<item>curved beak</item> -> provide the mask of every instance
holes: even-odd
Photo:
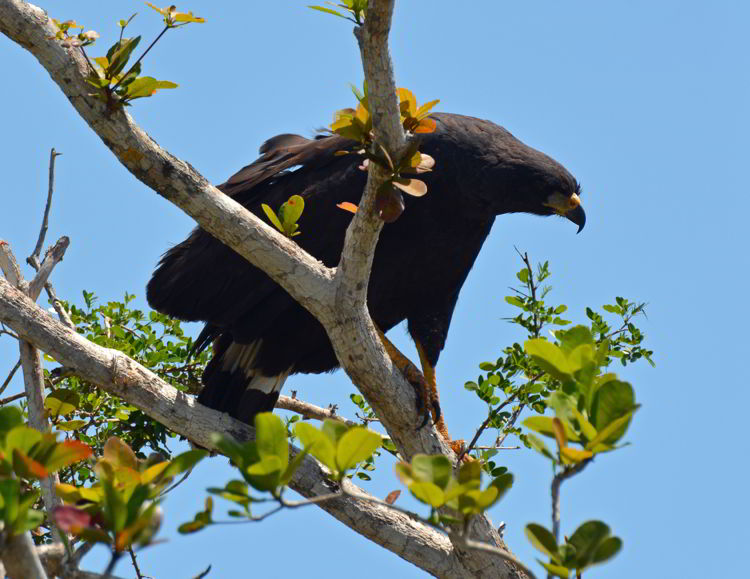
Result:
[[[572,222],[577,225],[578,225],[578,229],[577,233],[580,233],[584,227],[586,222],[586,216],[583,207],[579,205],[566,213],[565,212],[565,217]]]
[[[558,193],[554,193],[546,199],[545,205],[552,208],[558,214],[565,217],[574,223],[579,226],[577,234],[584,228],[586,220],[586,216],[578,194],[574,193],[568,197]]]

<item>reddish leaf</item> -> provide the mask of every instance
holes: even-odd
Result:
[[[390,223],[396,220],[403,212],[405,208],[403,197],[399,191],[392,187],[390,183],[386,183],[378,192],[376,199],[376,207],[380,217],[385,223]]]
[[[350,202],[342,202],[338,204],[337,203],[337,207],[341,209],[352,213],[356,213],[358,208],[358,206]]]
[[[431,118],[423,118],[414,130],[414,133],[433,133],[436,129],[436,122]]]
[[[91,516],[87,512],[72,506],[59,506],[54,509],[53,514],[55,522],[59,529],[65,533],[72,532],[78,534],[80,530],[91,525]]]
[[[389,493],[385,499],[385,502],[390,505],[392,505],[399,497],[402,491],[398,490],[394,490]]]
[[[13,469],[19,477],[26,478],[36,478],[40,479],[45,477],[49,474],[43,465],[24,454],[16,448],[17,449],[13,449]]]
[[[93,453],[92,449],[86,444],[76,440],[69,440],[58,444],[45,463],[46,468],[53,472],[71,464],[90,457]]]

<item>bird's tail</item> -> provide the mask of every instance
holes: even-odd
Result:
[[[224,335],[216,342],[214,355],[205,370],[202,379],[204,387],[197,399],[201,404],[226,413],[248,424],[253,424],[255,415],[259,413],[273,410],[289,371],[275,376],[265,376],[255,366],[259,351],[262,345],[262,339],[248,344],[239,344]]]

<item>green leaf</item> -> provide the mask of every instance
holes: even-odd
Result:
[[[548,556],[553,560],[557,560],[559,556],[558,547],[553,534],[544,527],[538,524],[532,523],[525,526],[525,534],[534,547]]]
[[[171,478],[194,467],[197,463],[208,455],[208,451],[197,449],[193,449],[180,454],[170,461],[164,472],[163,478]]]
[[[555,462],[557,462],[556,458],[550,451],[546,446],[542,440],[532,434],[526,435],[526,440],[531,447],[533,449]]]
[[[382,437],[377,433],[362,427],[355,426],[348,430],[341,438],[338,443],[336,451],[336,460],[339,470],[343,471],[352,468],[361,462],[372,456],[373,452],[381,446]]]
[[[283,421],[277,416],[270,412],[259,413],[255,418],[256,440],[256,448],[261,459],[271,456],[276,456],[279,460],[281,465],[281,469],[285,470],[289,461],[289,447],[287,437],[287,430]]]
[[[329,419],[325,419],[322,427],[322,431],[336,446],[339,441],[346,433],[350,428],[338,420]]]
[[[104,511],[113,531],[118,532],[124,529],[127,516],[127,508],[123,497],[110,481],[105,479],[100,481],[104,494]]]
[[[600,542],[593,554],[590,562],[592,565],[602,563],[615,556],[619,552],[622,547],[622,540],[617,537],[609,537]]]
[[[79,405],[79,394],[73,390],[65,389],[58,389],[48,395],[44,401],[44,406],[48,409],[51,416],[65,416],[75,411]]]
[[[351,19],[342,14],[332,9],[325,7],[321,6],[309,5],[308,8],[337,16],[345,19],[349,20]]]
[[[625,415],[615,420],[598,432],[596,436],[589,441],[586,445],[586,450],[593,450],[597,445],[602,444],[608,445],[613,444],[619,440],[625,433],[632,418],[633,412],[630,412]]]
[[[182,534],[188,534],[196,532],[202,530],[207,524],[201,520],[194,520],[189,522],[181,524],[178,528],[178,532]]]
[[[261,206],[264,212],[271,223],[282,233],[284,233],[284,228],[281,222],[277,216],[271,208],[271,207],[264,203]]]
[[[556,576],[564,579],[568,579],[570,576],[570,572],[567,568],[560,565],[556,565],[551,563],[546,563],[542,561],[538,560],[539,564],[543,566],[552,576]]]
[[[305,451],[303,451],[298,453],[290,462],[287,468],[284,472],[280,478],[279,483],[280,486],[286,486],[292,478],[294,474],[308,453]]]
[[[450,460],[443,455],[431,455],[417,454],[412,459],[411,464],[415,477],[420,481],[430,482],[442,489],[446,488],[452,476],[452,464]]]
[[[108,70],[109,75],[113,77],[121,73],[126,65],[132,53],[140,41],[141,37],[140,36],[130,39],[123,38],[122,41],[116,44],[114,52],[108,53],[107,55],[110,64]]]
[[[58,430],[67,432],[80,430],[82,428],[88,423],[84,420],[71,420],[63,423],[57,423],[55,426]]]
[[[481,475],[482,469],[480,461],[475,460],[465,462],[459,467],[458,474],[458,482],[462,484],[471,483],[475,483],[478,485],[481,479]]]
[[[304,204],[305,206],[304,198],[299,195],[293,195],[282,205],[279,211],[279,217],[285,229],[288,229],[290,225],[294,224],[298,221],[304,210]]]
[[[445,496],[443,490],[435,484],[428,482],[413,482],[408,488],[415,497],[422,502],[436,508],[442,506],[445,501]]]
[[[523,300],[522,300],[516,296],[506,296],[505,301],[511,305],[521,308],[525,307]],[[525,271],[527,270],[523,270],[521,271]]]
[[[20,425],[23,423],[22,412],[18,407],[12,406],[8,406],[4,407],[0,407],[0,443],[6,433],[15,427]]]
[[[267,455],[266,457],[248,467],[245,471],[248,483],[258,490],[263,491],[273,491],[278,487],[282,472],[286,467],[278,456],[272,455]]]
[[[38,431],[32,428],[25,426],[17,426],[9,431],[6,436],[5,445],[6,450],[10,452],[14,449],[18,449],[26,455],[32,447],[42,439],[42,434]]]
[[[601,386],[594,392],[591,409],[591,414],[592,422],[598,431],[602,430],[612,422],[617,419],[634,410],[635,406],[635,396],[633,388],[629,383],[616,380],[611,380]],[[624,427],[622,431],[618,433],[620,437],[624,433]]]
[[[575,560],[577,568],[585,568],[590,562],[598,546],[610,533],[610,529],[603,521],[588,521],[579,526],[573,534],[568,538],[567,543],[574,546],[576,551],[576,555]]]
[[[555,426],[554,425],[555,418],[544,416],[533,416],[523,420],[523,425],[532,430],[551,438],[556,438]],[[567,421],[568,420],[557,418],[562,423],[565,433],[567,439],[574,442],[578,442],[580,438]]]
[[[322,432],[310,424],[302,422],[295,425],[295,434],[300,440],[305,450],[324,464],[327,468],[333,472],[337,470],[334,445],[330,438]]]
[[[563,381],[567,381],[572,379],[572,370],[564,353],[559,347],[544,339],[533,339],[525,342],[524,349],[534,360],[541,368],[556,378]]]

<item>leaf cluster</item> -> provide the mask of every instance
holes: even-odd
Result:
[[[84,47],[93,44],[99,38],[99,34],[93,30],[85,31],[84,26],[79,24],[73,20],[69,20],[61,22],[57,19],[50,19],[58,30],[55,35],[50,38],[55,38],[62,41],[61,44],[66,47]],[[81,31],[72,36],[69,33],[77,29]]]
[[[120,34],[118,40],[108,50],[105,56],[95,57],[92,61],[87,58],[90,70],[85,80],[96,89],[92,96],[106,103],[109,111],[130,105],[133,100],[153,96],[158,90],[175,88],[179,86],[171,81],[159,80],[149,76],[141,76],[141,61],[166,31],[193,23],[202,23],[206,21],[202,18],[196,17],[191,12],[179,13],[174,5],[164,8],[159,8],[149,3],[145,3],[162,15],[165,25],[164,29],[128,70],[125,69],[142,37],[124,38],[123,33],[135,16],[135,13],[127,20],[121,19],[118,23]],[[63,45],[79,47],[83,51],[84,47],[94,43],[100,35],[93,31],[84,32],[83,27],[71,20],[62,22],[52,19],[59,30],[54,37],[62,40]],[[70,31],[78,28],[82,30],[74,38],[69,35]]]
[[[577,577],[581,577],[584,570],[594,565],[603,563],[615,556],[623,546],[620,538],[611,535],[609,526],[600,521],[593,520],[582,523],[570,537],[566,537],[565,542],[559,545],[550,531],[541,525],[533,523],[526,526],[525,531],[527,537],[534,547],[549,557],[549,562],[538,561],[552,576],[568,579],[571,575],[571,571],[575,571]]]
[[[402,192],[417,198],[427,194],[427,185],[422,181],[415,178],[404,177],[403,174],[419,174],[431,171],[435,164],[434,158],[418,151],[419,140],[411,139],[401,158],[394,161],[386,150],[377,140],[373,132],[372,119],[367,91],[366,81],[362,92],[352,85],[352,90],[358,101],[357,109],[343,109],[336,112],[334,121],[330,126],[331,132],[358,142],[353,151],[338,151],[337,154],[355,153],[366,157],[360,168],[367,170],[369,163],[374,162],[385,170],[389,176],[379,189],[376,198],[376,207],[381,218],[386,222],[392,222],[400,216],[405,207]],[[404,88],[399,88],[398,92],[401,123],[408,134],[430,133],[436,129],[435,121],[429,117],[430,111],[440,100],[435,100],[418,107],[414,93]],[[343,209],[354,212],[356,208],[352,203],[338,205]]]
[[[304,210],[305,203],[304,198],[299,195],[294,195],[281,205],[276,214],[270,206],[264,203],[260,205],[269,220],[281,233],[290,238],[301,234],[298,222]]]
[[[203,352],[189,361],[188,356],[193,345],[192,338],[185,335],[181,322],[156,312],[143,311],[132,307],[131,303],[135,296],[126,293],[123,300],[99,304],[95,294],[83,290],[84,307],[64,303],[78,332],[94,343],[104,347],[119,350],[157,374],[163,379],[180,390],[194,393],[200,388],[200,376],[209,356],[209,352]],[[94,385],[74,375],[64,367],[45,371],[45,383],[51,390],[44,401],[47,413],[54,427],[88,444],[100,456],[107,440],[114,436],[120,438],[134,450],[139,458],[146,458],[146,446],[165,455],[171,455],[166,443],[174,434],[138,409],[119,398],[106,393]],[[96,481],[95,474],[86,463],[80,463],[63,470],[60,474],[61,481],[81,484]]]
[[[162,515],[159,505],[162,493],[177,475],[193,468],[208,452],[201,450],[191,450],[181,454],[169,461],[155,453],[145,460],[138,459],[133,450],[117,437],[111,437],[103,447],[103,455],[93,467],[99,481],[88,487],[78,487],[63,483],[57,485],[57,493],[67,504],[56,509],[53,515],[60,529],[90,542],[107,544],[117,554],[137,544],[148,545],[160,526]]]
[[[29,483],[42,479],[68,465],[88,458],[92,453],[90,447],[78,441],[70,441],[58,442],[56,434],[48,433],[44,434],[23,424],[22,412],[16,407],[0,407],[0,520],[3,526],[3,532],[12,535],[18,535],[35,528],[41,524],[44,518],[43,513],[33,507],[41,492],[36,488],[31,487]]]
[[[442,523],[453,524],[461,521],[451,516],[439,513],[437,509],[447,507],[464,519],[464,523],[471,517],[482,513],[500,500],[513,484],[513,475],[501,468],[497,475],[484,490],[480,490],[482,467],[478,461],[463,462],[455,475],[450,460],[443,455],[430,455],[416,454],[409,463],[401,462],[395,466],[398,477],[416,499],[431,507],[431,514],[428,520],[434,524]]]
[[[343,0],[340,4],[328,1],[324,3],[337,8],[343,9],[344,13],[334,9],[318,5],[313,5],[307,6],[311,9],[334,15],[350,21],[357,25],[362,25],[365,19],[367,10],[368,0]]]

